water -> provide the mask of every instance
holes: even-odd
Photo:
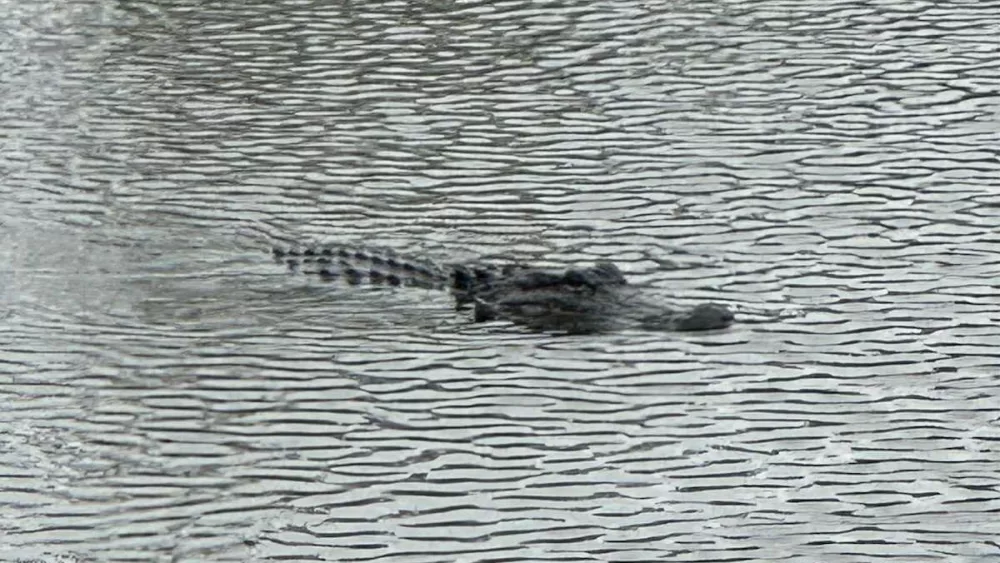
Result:
[[[998,117],[997,2],[598,2],[402,3],[19,2],[7,0],[0,32],[0,469],[0,559],[16,561],[658,561],[779,560],[800,562],[989,561],[1000,558],[996,336]],[[447,261],[496,254],[553,266],[612,258],[637,282],[688,304],[708,299],[732,304],[741,322],[717,334],[618,333],[570,337],[530,333],[502,323],[476,325],[433,290],[337,287],[286,273],[268,257],[267,241],[274,238],[372,244]]]

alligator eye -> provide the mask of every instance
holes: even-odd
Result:
[[[587,278],[583,273],[575,269],[568,269],[563,276],[564,281],[570,285],[574,286],[589,285]]]

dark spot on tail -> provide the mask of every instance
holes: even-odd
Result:
[[[416,274],[430,278],[434,278],[434,272],[429,268],[422,266],[415,266],[413,270],[415,274]]]
[[[344,269],[344,275],[348,283],[352,285],[358,285],[364,282],[365,278],[366,277],[364,273],[356,268],[350,267]]]

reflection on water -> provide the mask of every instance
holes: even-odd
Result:
[[[0,552],[5,560],[76,561],[332,560],[464,561],[781,559],[790,561],[983,560],[997,557],[997,373],[995,313],[998,109],[994,11],[988,3],[727,2],[409,3],[19,2],[0,0],[0,199]],[[528,333],[502,323],[472,325],[444,293],[415,288],[347,287],[287,274],[266,252],[272,240],[362,242],[430,259],[457,261],[492,255],[552,266],[613,258],[638,283],[688,304],[710,299],[736,303],[743,322],[719,334],[656,334],[637,331],[571,337]]]

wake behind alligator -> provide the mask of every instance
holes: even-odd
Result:
[[[574,333],[600,332],[628,328],[649,330],[698,331],[726,328],[734,321],[734,315],[726,306],[715,303],[704,303],[688,308],[673,308],[649,298],[638,288],[629,284],[620,269],[612,262],[600,261],[589,267],[575,267],[560,271],[520,265],[439,264],[434,262],[404,258],[390,252],[326,246],[312,246],[303,248],[273,248],[274,257],[292,270],[316,275],[325,280],[341,279],[351,284],[370,283],[398,286],[416,286],[450,291],[459,310],[472,309],[474,322],[505,320],[537,330]]]

